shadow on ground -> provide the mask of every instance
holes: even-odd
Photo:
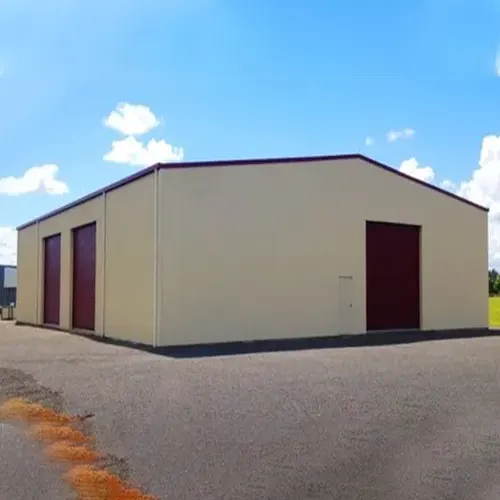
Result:
[[[293,339],[265,340],[242,342],[235,342],[154,348],[149,346],[106,338],[96,337],[92,335],[78,334],[99,342],[128,347],[160,355],[177,358],[195,358],[228,356],[263,353],[323,349],[348,348],[408,344],[419,342],[438,341],[456,339],[467,339],[500,336],[500,329],[464,329],[462,330],[430,331],[405,331],[375,332],[363,334]]]

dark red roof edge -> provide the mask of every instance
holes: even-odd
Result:
[[[363,160],[377,167],[385,170],[413,182],[469,205],[482,210],[488,213],[488,208],[475,203],[443,189],[412,177],[397,170],[387,165],[361,154],[340,154],[334,155],[299,157],[269,158],[226,160],[184,162],[176,163],[169,163],[165,164],[159,163],[126,177],[120,180],[74,201],[17,227],[18,231],[39,222],[45,220],[76,206],[84,203],[139,179],[152,174],[155,170],[166,169],[170,170],[175,169],[196,168],[230,166],[239,166],[246,165],[300,163],[307,162],[358,159]]]

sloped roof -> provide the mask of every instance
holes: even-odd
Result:
[[[361,154],[340,154],[336,155],[313,156],[297,157],[267,158],[228,160],[198,161],[190,162],[166,163],[159,163],[126,177],[48,213],[21,225],[16,230],[20,230],[36,223],[42,221],[65,211],[76,206],[84,203],[148,175],[157,170],[166,169],[171,170],[176,169],[199,168],[230,166],[297,163],[343,160],[360,160],[399,176],[407,180],[421,185],[428,189],[433,190],[483,211],[488,212],[488,208],[484,207],[443,189],[410,176],[376,160]]]

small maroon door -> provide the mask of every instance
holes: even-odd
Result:
[[[74,329],[91,330],[95,330],[95,298],[96,276],[96,224],[92,223],[73,230],[73,290],[72,313],[72,324]]]
[[[43,323],[49,325],[59,325],[60,319],[60,290],[61,268],[61,235],[57,234],[44,239],[44,261],[43,306]]]

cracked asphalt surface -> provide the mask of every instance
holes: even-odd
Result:
[[[500,499],[500,337],[460,339],[389,346],[324,349],[199,358],[171,358],[96,342],[62,333],[0,323],[0,401],[13,396],[24,396],[64,411],[95,414],[86,424],[107,456],[110,469],[162,499],[244,500],[255,499],[393,500],[410,499]],[[14,427],[2,426],[0,453],[0,499],[68,499],[58,475]]]

